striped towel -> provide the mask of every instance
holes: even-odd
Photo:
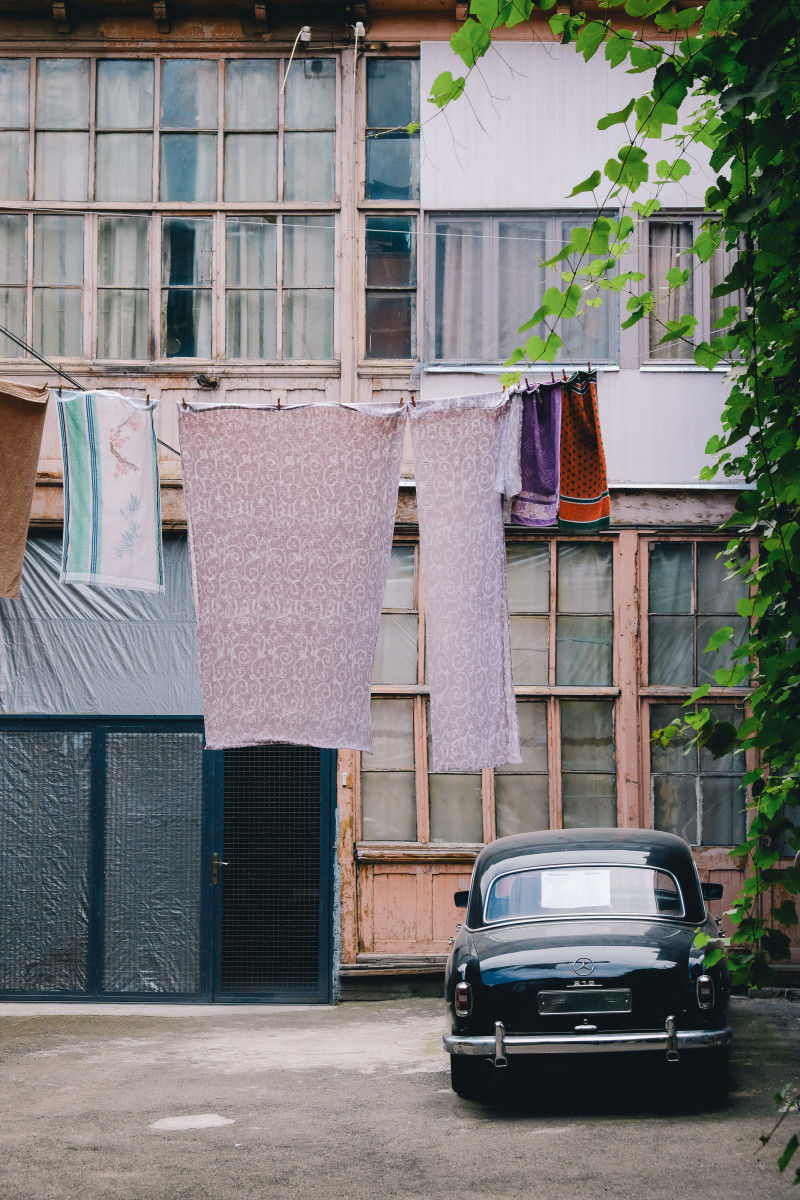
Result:
[[[569,532],[594,532],[607,528],[610,520],[610,502],[607,481],[606,464],[599,419],[595,375],[580,371],[570,377],[562,386],[562,415],[561,426],[559,528]]]
[[[56,398],[63,454],[65,513],[61,582],[163,593],[164,584],[158,468],[152,404],[108,391],[70,393]]]

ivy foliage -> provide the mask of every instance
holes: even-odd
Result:
[[[711,689],[705,684],[686,702],[686,717],[658,733],[662,744],[689,728],[687,750],[699,743],[718,756],[743,749],[752,765],[744,777],[750,819],[746,840],[730,854],[746,866],[744,886],[728,914],[734,930],[725,947],[734,982],[759,987],[770,980],[770,963],[789,957],[789,932],[796,926],[800,868],[790,864],[800,845],[800,188],[800,0],[713,0],[680,9],[666,0],[601,0],[599,19],[563,11],[548,14],[552,36],[587,61],[602,54],[610,67],[642,78],[643,93],[597,122],[600,130],[621,127],[619,151],[574,188],[571,196],[588,195],[596,214],[547,265],[563,265],[563,287],[550,287],[522,332],[539,329],[514,351],[506,365],[555,360],[562,342],[557,330],[605,291],[625,295],[624,329],[654,317],[654,296],[642,274],[624,268],[635,239],[646,234],[646,220],[659,210],[662,186],[690,175],[693,148],[705,146],[716,179],[705,195],[708,217],[681,267],[672,269],[663,283],[680,294],[698,262],[707,262],[721,246],[734,264],[713,295],[726,303],[708,341],[695,339],[696,318],[690,312],[662,324],[662,343],[682,341],[701,368],[729,367],[729,384],[719,431],[709,442],[703,476],[745,480],[727,525],[727,569],[746,583],[749,595],[738,604],[739,615],[749,621],[747,639],[733,650],[733,666],[716,671],[717,688],[752,686],[745,717],[737,727],[716,717],[713,706],[699,707]],[[469,71],[489,48],[495,30],[554,9],[554,0],[471,0],[470,15],[451,43]],[[440,106],[458,98],[467,76],[436,80],[433,101]],[[646,141],[666,138],[675,155],[650,163]],[[711,636],[709,651],[731,641],[734,630],[728,625]],[[784,1171],[800,1144],[795,1136],[780,1158]],[[723,952],[717,944],[707,952],[707,963]],[[760,539],[758,556],[751,555],[752,538]]]

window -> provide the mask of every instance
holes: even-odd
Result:
[[[366,274],[364,357],[375,360],[417,359],[417,243],[419,187],[419,133],[408,134],[406,126],[419,120],[419,63],[412,59],[370,58],[366,64],[366,115],[364,204],[368,211],[365,216],[365,242]],[[390,203],[398,209],[390,213],[386,211]]]
[[[507,550],[513,669],[523,762],[481,772],[437,775],[427,769],[431,760],[425,670],[425,626],[416,547],[410,544],[393,547],[375,658],[373,681],[373,753],[361,755],[361,839],[367,841],[478,844],[491,838],[558,825],[569,827],[616,824],[615,689],[612,685],[612,542],[583,542],[555,539],[514,541]]]
[[[0,201],[28,201],[29,213],[0,215],[0,261],[4,270],[0,299],[0,321],[47,354],[126,362],[157,358],[329,361],[334,358],[335,130],[337,80],[335,58],[270,58],[232,59],[155,57],[142,59],[38,58],[0,59]],[[54,204],[82,201],[82,213],[53,216]],[[34,137],[33,174],[28,178],[29,139]],[[4,344],[3,355],[20,353]]]
[[[365,195],[368,200],[415,201],[419,199],[419,132],[409,133],[406,126],[419,121],[419,64],[417,60],[407,59],[372,58],[367,61],[366,150],[366,178]]]
[[[720,335],[713,327],[727,306],[742,304],[739,292],[713,297],[713,290],[722,285],[737,255],[721,246],[705,264],[689,252],[700,231],[704,216],[685,214],[680,217],[651,219],[648,223],[647,264],[641,268],[647,271],[649,285],[654,297],[654,306],[648,322],[648,353],[650,358],[660,360],[692,360],[694,343]],[[690,337],[661,344],[668,322],[677,320],[687,314],[693,314],[699,323]],[[673,270],[684,271],[690,271],[686,283],[676,289],[669,283],[668,273]]]
[[[620,916],[682,916],[684,912],[682,897],[674,877],[665,872],[645,867],[609,866],[569,866],[562,868],[540,868],[518,871],[497,877],[491,882],[484,906],[484,920],[488,923],[518,919],[541,918],[549,919],[555,916],[601,915],[612,914]]]
[[[729,579],[723,558],[718,557],[725,548],[725,542],[651,542],[649,549],[649,622],[648,681],[650,685],[689,687],[704,683],[715,684],[715,670],[732,666],[732,650],[743,641],[746,633],[746,620],[736,614],[736,603],[747,594],[739,577]],[[716,652],[703,653],[711,635],[723,626],[732,626],[735,636]]]
[[[678,834],[693,845],[737,845],[743,841],[746,831],[746,795],[740,784],[745,767],[743,754],[739,752],[716,759],[704,748],[693,747],[686,753],[686,740],[678,735],[666,748],[651,742],[651,797],[654,828]],[[663,728],[676,718],[686,716],[679,705],[655,704],[650,709],[650,731]],[[740,724],[741,714],[732,705],[714,704],[714,714],[718,719]]]
[[[579,214],[475,215],[450,214],[431,217],[432,253],[427,296],[432,307],[429,317],[433,343],[429,356],[435,360],[458,363],[501,363],[534,332],[546,337],[544,324],[521,335],[518,330],[539,308],[546,287],[563,285],[563,265],[546,269],[541,264],[569,242],[572,229],[592,219]],[[557,322],[556,329],[564,344],[558,359],[566,363],[615,362],[618,357],[619,326],[618,303],[615,294],[606,292],[600,308],[585,307],[578,317]]]

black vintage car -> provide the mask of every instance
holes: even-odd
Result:
[[[703,1069],[697,1078],[716,1099],[725,1091],[727,1075],[729,975],[723,961],[706,970],[702,952],[693,945],[697,927],[714,939],[719,932],[704,903],[722,894],[719,885],[701,885],[689,846],[677,835],[637,829],[579,829],[540,832],[499,839],[482,850],[475,863],[469,892],[456,892],[456,905],[467,909],[466,922],[457,933],[446,969],[445,992],[452,1024],[443,1042],[450,1056],[452,1087],[461,1097],[474,1098],[483,1092],[495,1070],[522,1055],[642,1052],[658,1053],[672,1063],[683,1057]]]

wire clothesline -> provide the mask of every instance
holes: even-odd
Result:
[[[74,387],[79,391],[86,391],[85,387],[66,372],[41,354],[26,342],[0,323],[0,332],[6,336],[16,344]],[[175,448],[156,436],[157,443],[180,458],[180,452]]]

